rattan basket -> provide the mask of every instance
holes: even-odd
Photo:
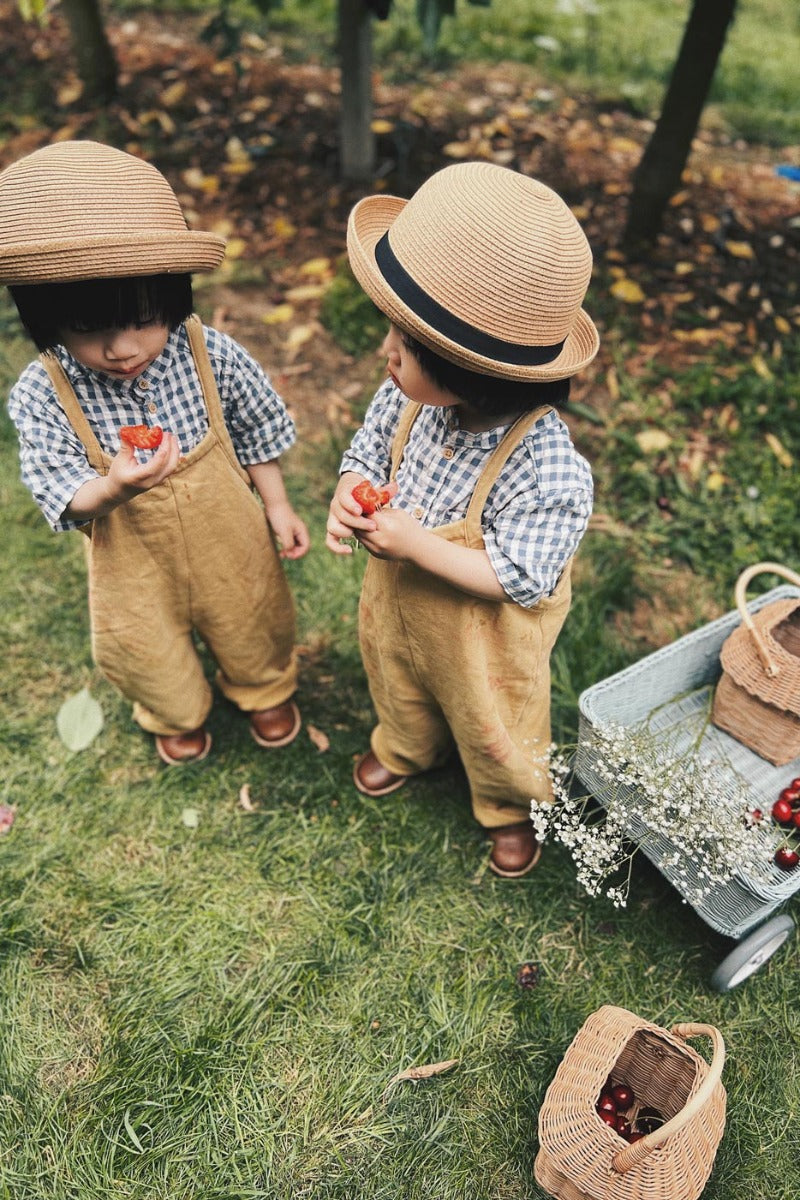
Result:
[[[773,764],[784,765],[800,755],[800,599],[775,601],[752,616],[746,607],[746,589],[753,577],[762,573],[775,573],[800,586],[800,575],[776,563],[764,562],[750,567],[740,575],[735,588],[735,601],[743,622],[726,640],[720,654],[722,673],[715,692],[712,719],[715,725]]]
[[[535,1163],[535,1178],[541,1187],[559,1200],[696,1200],[708,1180],[725,1124],[726,1092],[720,1081],[725,1057],[724,1042],[717,1028],[704,1024],[678,1024],[669,1032],[622,1008],[604,1005],[587,1019],[565,1054],[546,1093],[539,1115],[539,1150]],[[626,1082],[635,1093],[634,1114],[642,1107],[655,1107],[666,1119],[663,1126],[631,1145],[601,1120],[594,1107],[609,1075],[613,1083]],[[709,1036],[714,1047],[710,1064],[685,1043],[687,1038]]]

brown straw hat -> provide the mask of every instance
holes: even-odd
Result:
[[[409,201],[377,194],[359,201],[351,212],[347,235],[348,254],[354,274],[365,291],[389,319],[445,359],[478,373],[515,380],[546,381],[570,377],[591,362],[599,349],[599,337],[594,324],[581,307],[591,274],[592,256],[587,239],[566,203],[546,185],[509,169],[484,162],[466,162],[446,167],[429,178]]]
[[[74,281],[99,278],[210,271],[224,258],[225,240],[216,234],[189,230],[177,199],[167,180],[155,167],[128,153],[91,141],[67,141],[42,147],[0,172],[0,282],[8,285]]]

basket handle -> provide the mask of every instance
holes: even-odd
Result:
[[[714,1026],[696,1023],[682,1023],[674,1026],[671,1032],[676,1036],[685,1039],[706,1035],[712,1042],[713,1052],[707,1075],[696,1093],[678,1113],[658,1129],[618,1152],[612,1160],[611,1167],[621,1175],[637,1165],[669,1138],[679,1131],[706,1105],[720,1080],[725,1060],[725,1045],[721,1034]]]
[[[761,562],[746,568],[740,575],[735,586],[735,600],[744,624],[754,641],[757,651],[768,677],[774,677],[779,674],[780,668],[770,655],[766,644],[761,634],[756,628],[746,605],[746,589],[752,578],[759,573],[775,573],[800,587],[800,575],[778,563],[770,562]]]

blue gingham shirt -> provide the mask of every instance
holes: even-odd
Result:
[[[542,416],[510,455],[490,492],[482,515],[482,529],[486,551],[504,592],[522,607],[530,607],[552,593],[568,560],[574,554],[586,528],[592,507],[593,487],[589,465],[572,444],[566,426],[555,410]],[[428,529],[463,519],[481,471],[508,428],[503,426],[477,434],[460,428],[455,408],[425,405],[414,423],[397,476],[398,493],[391,504],[410,512]],[[341,471],[356,471],[377,486],[389,481],[392,442],[407,399],[390,378],[377,392],[341,464]]]
[[[119,451],[119,427],[138,424],[159,425],[176,435],[183,455],[199,443],[208,430],[207,414],[185,327],[181,325],[170,335],[161,355],[137,378],[123,381],[85,367],[60,346],[55,352],[68,377],[86,417],[103,450],[112,455]],[[79,523],[63,518],[64,511],[81,485],[97,477],[82,445],[59,404],[46,369],[36,359],[23,372],[10,393],[9,412],[19,434],[21,476],[54,531],[74,529]],[[296,435],[293,421],[262,368],[245,349],[226,334],[204,326],[203,330],[221,399],[224,417],[239,462],[244,466],[274,460],[294,443]]]

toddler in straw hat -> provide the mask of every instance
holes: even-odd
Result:
[[[9,286],[23,323],[42,354],[24,370],[11,392],[9,411],[19,433],[22,477],[54,531],[79,529],[86,533],[93,654],[103,672],[133,704],[140,727],[155,735],[157,753],[169,765],[204,759],[212,742],[205,726],[213,697],[192,637],[199,633],[218,663],[217,681],[223,694],[248,715],[251,733],[261,747],[288,745],[301,726],[295,701],[294,610],[280,558],[300,558],[309,547],[307,530],[287,499],[278,458],[296,439],[293,423],[262,369],[240,345],[192,316],[192,273],[216,268],[224,256],[224,240],[212,233],[189,231],[171,185],[154,167],[129,154],[89,141],[45,146],[0,173],[0,281]]]
[[[353,775],[358,790],[373,797],[388,794],[458,750],[469,782],[473,814],[492,842],[489,867],[500,876],[519,877],[534,867],[540,853],[528,815],[531,799],[548,800],[551,787],[540,762],[550,743],[550,653],[570,605],[570,565],[592,510],[592,481],[588,465],[575,449],[557,410],[568,398],[569,378],[592,361],[598,349],[598,334],[582,305],[593,264],[587,240],[567,205],[547,186],[513,171],[487,163],[462,163],[436,172],[408,202],[381,194],[361,200],[351,212],[347,240],[350,262],[360,284],[391,323],[383,346],[388,372],[344,458],[327,525],[327,546],[337,554],[350,553],[353,535],[369,552],[360,605],[360,646],[378,722]],[[391,505],[367,512],[352,493],[363,480],[390,489]]]

